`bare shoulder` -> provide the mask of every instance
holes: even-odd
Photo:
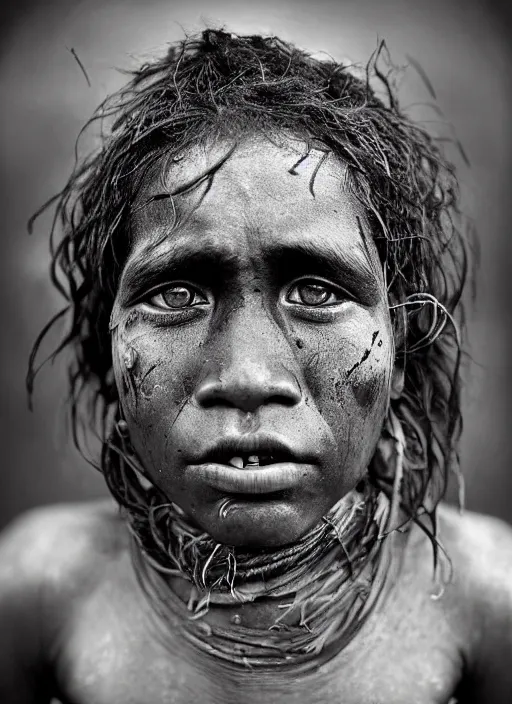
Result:
[[[467,634],[466,675],[461,694],[462,701],[475,702],[512,702],[512,669],[509,664],[512,651],[512,527],[500,519],[469,512],[461,515],[453,509],[443,506],[439,513],[439,528],[440,538],[453,564],[453,579],[447,590],[448,601],[455,605],[453,613],[457,612]]]
[[[426,534],[417,526],[413,527],[407,549],[403,583],[408,587],[408,594],[429,595],[439,605],[439,611],[447,621],[469,660],[481,658],[485,651],[501,647],[512,651],[512,527],[496,518],[471,512],[460,513],[456,508],[442,504],[438,508],[437,537],[440,545],[436,570],[434,570],[433,546]]]
[[[512,616],[512,526],[501,520],[493,517],[471,512],[465,512],[461,515],[455,508],[442,504],[439,509],[439,537],[453,564],[455,581],[467,591],[467,596],[475,600],[475,606],[479,605],[485,607],[486,604],[496,612],[502,609],[509,610]]]
[[[57,589],[65,584],[71,586],[87,576],[88,581],[101,572],[102,565],[125,549],[127,544],[127,533],[113,500],[58,505],[34,509],[23,514],[12,522],[0,535],[0,595],[13,580],[17,586],[18,591],[38,585],[52,586]]]
[[[53,667],[56,657],[60,634],[67,623],[71,612],[104,578],[109,564],[123,553],[127,545],[127,532],[111,501],[79,504],[54,506],[30,511],[13,521],[0,536],[0,679],[0,701],[14,701],[25,702],[48,701],[52,690]]]
[[[441,642],[445,653],[451,643],[461,670],[461,677],[457,694],[461,702],[504,704],[512,703],[512,669],[510,661],[512,650],[512,528],[505,522],[492,517],[470,512],[459,513],[458,509],[442,504],[438,508],[438,540],[442,547],[438,553],[438,571],[434,574],[432,542],[417,525],[410,532],[403,565],[400,594],[404,603],[407,599],[416,606],[415,614],[416,626],[426,639],[433,635],[433,644]]]
[[[22,514],[9,525],[0,536],[0,612],[3,618],[17,619],[17,631],[25,624],[28,635],[32,633],[34,628],[38,627],[43,637],[50,630],[55,631],[66,617],[67,606],[76,603],[82,595],[87,595],[102,579],[109,564],[127,548],[127,532],[113,501],[100,501],[58,505],[34,509]]]

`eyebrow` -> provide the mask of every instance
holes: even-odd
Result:
[[[191,279],[200,280],[206,284],[210,284],[233,277],[239,269],[238,257],[229,250],[210,243],[201,245],[197,242],[180,243],[173,247],[168,247],[159,252],[152,248],[146,248],[129,260],[122,275],[120,285],[124,293],[123,298],[133,299],[151,289],[167,283],[172,279]]]
[[[333,280],[366,305],[374,305],[382,294],[382,282],[377,278],[366,253],[366,248],[359,248],[360,256],[353,250],[341,252],[335,245],[315,244],[306,240],[302,240],[291,244],[274,244],[263,255],[263,262],[265,267],[273,267],[279,272],[280,278],[287,278],[296,277],[307,273],[326,277]]]
[[[159,252],[153,248],[146,248],[129,260],[121,278],[121,288],[125,305],[134,303],[138,297],[159,286],[167,284],[172,279],[190,279],[214,287],[236,277],[242,266],[237,254],[230,249],[211,242],[205,244],[197,240],[178,243]],[[342,252],[334,245],[313,243],[304,239],[290,243],[271,243],[265,250],[256,266],[261,273],[278,280],[279,285],[303,275],[322,276],[332,280],[365,305],[374,305],[382,294],[382,284],[373,271],[365,249],[359,248],[360,254],[353,250]]]

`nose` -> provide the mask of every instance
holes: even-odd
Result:
[[[290,408],[300,403],[302,396],[301,387],[293,368],[295,361],[283,332],[273,320],[262,320],[262,316],[238,315],[234,316],[239,320],[232,320],[230,325],[216,341],[216,350],[209,368],[196,389],[195,396],[198,403],[205,408],[220,405],[233,407],[247,413],[252,413],[264,405],[275,404]]]
[[[293,406],[299,403],[301,396],[299,385],[294,377],[284,369],[272,371],[259,361],[251,360],[244,360],[243,364],[230,366],[221,370],[219,374],[209,373],[199,386],[196,392],[196,399],[200,405],[206,408],[216,405],[225,405],[233,407],[247,413],[254,412],[261,406],[271,404],[280,404],[284,406]]]

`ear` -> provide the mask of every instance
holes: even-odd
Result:
[[[394,400],[399,399],[402,393],[404,386],[404,369],[395,362],[391,378],[390,385],[390,397]]]

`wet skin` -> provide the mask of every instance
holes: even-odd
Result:
[[[258,673],[251,678],[245,670],[234,671],[186,643],[177,619],[157,615],[142,590],[131,561],[129,533],[113,503],[46,507],[23,517],[0,539],[0,701],[24,704],[48,703],[53,695],[70,704],[188,704],[192,702],[219,704],[326,704],[448,704],[457,689],[460,693],[459,704],[509,704],[512,699],[512,676],[508,656],[512,648],[512,530],[498,521],[471,514],[461,517],[455,510],[441,507],[439,517],[440,537],[453,562],[454,578],[440,598],[431,598],[440,592],[432,580],[432,546],[418,528],[412,528],[398,579],[384,607],[375,610],[354,640],[324,667],[310,676]]]
[[[153,480],[217,539],[240,544],[275,544],[294,540],[359,481],[376,444],[390,394],[399,394],[400,375],[393,370],[393,341],[381,272],[371,240],[359,231],[358,216],[365,231],[364,214],[344,189],[343,166],[330,157],[317,174],[314,199],[308,187],[316,159],[308,159],[295,177],[288,171],[302,153],[302,145],[248,141],[237,150],[217,174],[209,191],[175,199],[177,228],[170,199],[158,200],[136,211],[132,249],[125,267],[112,319],[114,361],[121,402],[137,452]],[[0,539],[0,702],[48,703],[53,695],[70,704],[147,704],[203,702],[209,704],[293,704],[447,704],[457,691],[460,704],[508,704],[512,699],[512,583],[512,531],[496,520],[439,508],[439,536],[452,560],[454,576],[441,597],[432,580],[432,546],[416,525],[407,533],[393,533],[392,588],[351,642],[324,667],[306,677],[272,672],[252,677],[245,671],[234,671],[185,641],[180,620],[154,608],[134,568],[129,532],[116,507],[111,502],[40,509],[23,517]],[[201,469],[201,456],[221,437],[252,438],[263,432],[282,438],[300,457],[301,484],[276,498],[253,494],[238,498],[223,519],[218,512],[226,496]],[[156,171],[146,182],[138,203],[192,178],[226,151],[223,144],[216,151],[192,153],[169,172]],[[264,623],[257,601],[244,610],[224,606],[224,622],[239,614],[247,626]],[[186,601],[188,582],[171,585]],[[222,608],[211,608],[208,617],[217,618]],[[183,252],[194,253],[187,268]]]
[[[123,270],[112,317],[113,359],[120,401],[134,447],[151,479],[219,542],[238,545],[277,545],[294,541],[317,522],[364,475],[378,439],[388,403],[393,372],[394,344],[382,272],[363,210],[346,186],[344,165],[330,155],[316,174],[313,194],[309,182],[320,157],[312,153],[293,174],[289,172],[306,148],[300,141],[282,138],[279,146],[261,137],[243,141],[207,185],[203,183],[186,195],[152,200],[153,196],[171,191],[194,179],[228,152],[229,143],[195,149],[169,168],[161,163],[145,179],[134,210],[131,248]],[[223,482],[228,472],[248,472],[216,465],[217,481],[213,481],[206,457],[211,446],[223,439],[246,440],[269,435],[286,443],[297,460],[279,476],[291,478],[283,492],[261,494],[250,488],[235,494]],[[228,512],[219,511],[227,498],[232,498]]]

